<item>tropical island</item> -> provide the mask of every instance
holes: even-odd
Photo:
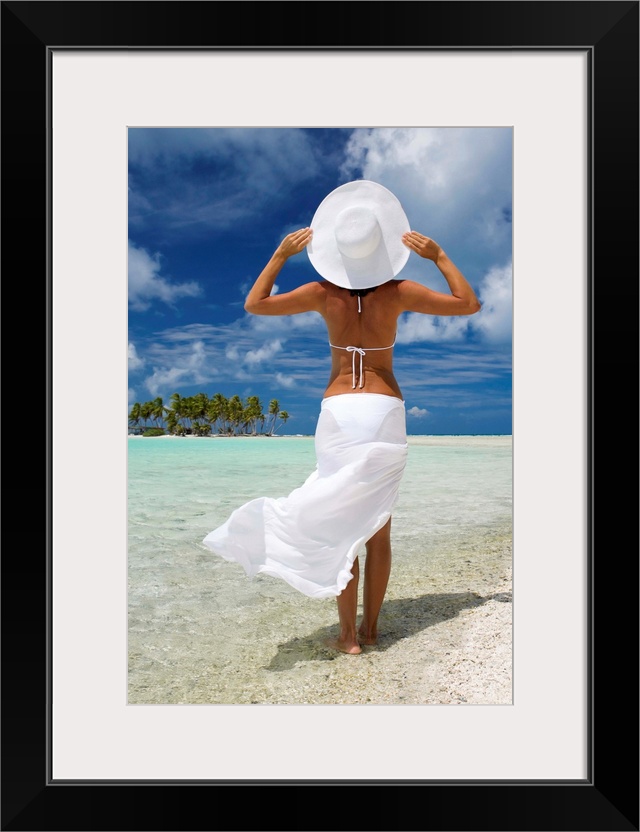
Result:
[[[278,399],[270,399],[266,414],[258,396],[249,396],[243,401],[237,394],[228,398],[219,392],[210,397],[206,392],[184,397],[176,392],[171,395],[169,407],[165,405],[161,396],[143,403],[135,402],[128,415],[129,433],[134,435],[151,436],[171,435],[178,436],[272,436],[289,418],[289,413],[281,408]]]

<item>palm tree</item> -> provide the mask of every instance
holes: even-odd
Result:
[[[147,401],[141,405],[140,410],[140,414],[142,419],[144,423],[143,427],[147,429],[147,420],[152,418],[153,412],[153,402]]]
[[[244,408],[242,401],[237,394],[228,399],[228,403],[226,416],[229,423],[229,433],[235,433],[242,421]]]
[[[167,428],[170,434],[175,434],[179,432],[178,429],[180,427],[177,416],[176,411],[172,408],[167,408],[167,413],[166,420]]]
[[[142,418],[141,407],[140,403],[136,402],[132,407],[128,417],[128,421],[129,425],[138,426]]]
[[[218,432],[221,433],[224,429],[224,422],[227,405],[227,399],[222,393],[216,393],[208,402],[206,417],[213,427],[217,425]]]
[[[246,407],[244,413],[244,417],[246,420],[246,424],[251,426],[251,431],[252,435],[256,435],[257,431],[257,424],[262,416],[262,405],[258,396],[249,396],[246,401]]]
[[[282,425],[284,425],[288,419],[289,415],[287,411],[284,410],[278,413],[278,418],[282,419]],[[275,433],[275,428],[274,431]]]
[[[194,418],[201,420],[206,420],[209,402],[208,394],[200,392],[193,397],[193,408]]]
[[[210,433],[211,427],[208,421],[208,411],[209,399],[207,393],[199,392],[190,398],[190,406],[189,410],[192,421],[192,429],[194,434],[199,435],[205,435]]]
[[[182,424],[180,420],[184,417],[184,400],[179,393],[175,392],[171,395],[171,405],[167,412],[168,413],[167,420],[169,426],[170,432],[175,433],[178,426]]]
[[[193,431],[194,435],[199,436],[208,436],[211,432],[211,425],[208,423],[201,423],[196,421],[193,425]]]
[[[151,403],[151,416],[156,423],[156,427],[160,427],[160,421],[163,420],[166,409],[163,404],[163,399],[160,397],[156,397]]]
[[[272,417],[271,422],[271,426],[269,431],[269,435],[272,435],[274,431],[276,418],[279,411],[279,403],[277,399],[272,399],[269,404],[268,413]]]
[[[183,399],[184,411],[184,416],[187,421],[187,432],[192,433],[194,420],[198,419],[199,406],[194,396],[190,396]]]

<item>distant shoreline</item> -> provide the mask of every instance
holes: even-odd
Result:
[[[191,439],[204,440],[227,440],[266,439],[285,439],[314,438],[314,434],[262,434],[252,435],[248,434],[199,436],[193,435],[179,436],[171,434],[145,437],[141,434],[128,434],[128,439],[163,440],[187,440]],[[502,439],[512,441],[512,434],[406,434],[409,442],[414,439],[441,441],[448,439]]]

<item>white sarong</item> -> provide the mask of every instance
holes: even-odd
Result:
[[[315,436],[316,468],[302,485],[283,498],[259,497],[236,509],[225,523],[207,535],[202,543],[212,551],[227,560],[239,563],[250,578],[260,573],[280,578],[304,594],[314,598],[326,598],[339,595],[352,577],[351,569],[361,547],[388,522],[397,499],[407,456],[406,416],[404,402],[396,397],[372,393],[333,395],[322,400]]]

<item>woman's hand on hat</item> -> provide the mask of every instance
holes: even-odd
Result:
[[[440,246],[432,239],[412,230],[403,234],[402,239],[403,243],[410,249],[415,252],[420,256],[426,259],[430,259],[436,263],[439,255],[442,250]]]
[[[311,240],[313,232],[309,226],[298,230],[287,235],[282,241],[277,249],[277,253],[287,258],[300,252],[308,245]]]

